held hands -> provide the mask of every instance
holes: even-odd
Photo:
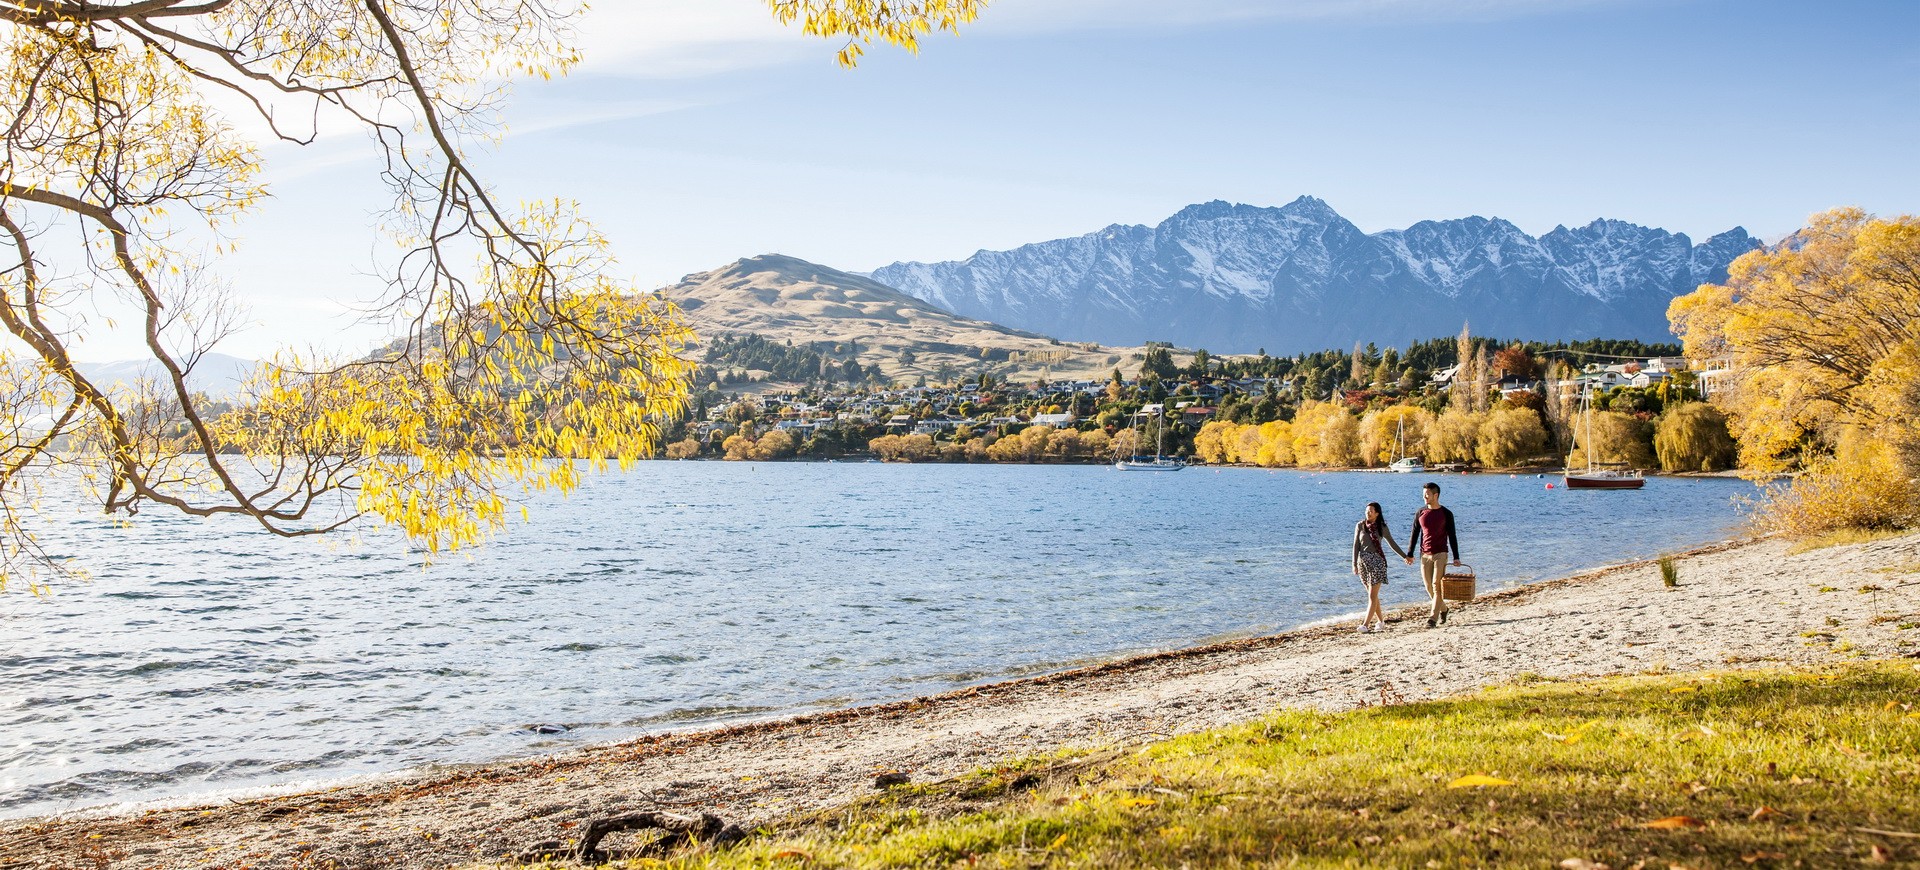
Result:
[[[1410,556],[1405,557],[1405,562],[1408,566],[1414,564],[1414,558]]]

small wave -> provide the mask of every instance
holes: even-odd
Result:
[[[622,724],[628,727],[645,728],[651,726],[697,722],[711,722],[748,716],[763,715],[782,712],[782,708],[752,705],[713,705],[681,708],[654,715],[630,720]]]
[[[542,652],[590,652],[602,649],[603,645],[590,643],[576,642],[561,645],[543,648]]]
[[[122,676],[139,676],[161,672],[178,668],[191,668],[200,666],[200,662],[189,662],[161,660],[141,664],[122,672]]]

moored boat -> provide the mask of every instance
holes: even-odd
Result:
[[[1144,405],[1135,416],[1134,443],[1138,444],[1139,420],[1150,415],[1159,418],[1156,425],[1157,434],[1155,455],[1149,457],[1137,454],[1116,460],[1115,469],[1126,471],[1176,471],[1185,468],[1187,464],[1183,459],[1164,455],[1163,447],[1165,438],[1165,410],[1163,404]]]
[[[1641,489],[1645,484],[1644,475],[1637,469],[1629,468],[1623,463],[1596,464],[1593,460],[1592,414],[1591,389],[1590,385],[1582,394],[1582,411],[1584,426],[1584,437],[1580,439],[1587,461],[1585,470],[1576,472],[1571,466],[1571,456],[1563,476],[1564,487],[1570,489]]]
[[[1564,474],[1564,486],[1570,489],[1639,489],[1645,485],[1645,477],[1636,469],[1590,469],[1582,472],[1574,472],[1570,470]]]

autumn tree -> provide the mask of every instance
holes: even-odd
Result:
[[[469,157],[499,131],[501,102],[511,80],[564,74],[579,62],[573,30],[584,7],[573,0],[8,0],[0,3],[4,161],[0,163],[0,324],[7,332],[0,356],[0,581],[49,565],[31,542],[35,492],[57,478],[96,481],[89,494],[110,515],[155,508],[198,516],[240,515],[281,536],[321,534],[368,515],[400,527],[430,552],[469,544],[502,525],[508,501],[527,490],[574,487],[582,469],[653,455],[666,424],[683,411],[694,368],[681,354],[691,334],[672,305],[612,277],[607,240],[564,198],[518,206],[494,194]],[[379,223],[397,246],[377,316],[397,329],[384,349],[352,360],[281,354],[262,370],[245,406],[220,414],[187,385],[199,362],[236,328],[236,314],[211,266],[240,220],[266,197],[258,139],[305,146],[338,124],[371,134],[392,199]],[[841,43],[839,61],[851,66],[873,40],[914,48],[918,36],[971,21],[986,0],[771,0],[774,17]],[[83,375],[73,356],[93,312],[123,310],[160,377],[124,390]]]
[[[1450,407],[1447,411],[1435,418],[1429,428],[1426,444],[1427,461],[1442,463],[1470,462],[1476,459],[1480,428],[1484,422],[1484,415],[1472,412],[1456,407]]]
[[[1770,518],[1776,529],[1810,534],[1835,528],[1908,526],[1920,521],[1920,504],[1910,483],[1920,468],[1902,457],[1917,457],[1914,384],[1920,381],[1920,217],[1876,218],[1854,207],[1818,214],[1786,243],[1750,252],[1731,263],[1726,285],[1707,285],[1670,303],[1668,316],[1691,358],[1714,360],[1733,373],[1710,396],[1739,442],[1741,466],[1759,472],[1803,470],[1785,497],[1776,500]]]
[[[1475,455],[1483,466],[1495,468],[1516,466],[1543,454],[1547,446],[1547,433],[1539,414],[1532,409],[1511,407],[1491,410],[1478,430]]]
[[[1654,468],[1657,461],[1653,452],[1651,423],[1628,414],[1611,411],[1591,411],[1589,421],[1584,421],[1574,435],[1575,445],[1568,462],[1571,467],[1583,467],[1588,464],[1590,454],[1592,464],[1622,465],[1639,469]]]
[[[1524,380],[1530,380],[1536,377],[1538,372],[1536,360],[1519,344],[1514,344],[1499,351],[1493,356],[1491,366],[1497,377],[1512,377]]]
[[[1425,456],[1427,435],[1433,416],[1419,407],[1408,405],[1394,405],[1362,419],[1363,464],[1370,465],[1386,464],[1401,456]]]
[[[1297,464],[1297,457],[1292,449],[1293,439],[1293,423],[1275,420],[1259,424],[1254,430],[1258,437],[1258,444],[1250,459],[1259,466],[1268,468],[1288,466]],[[1249,457],[1242,456],[1242,461],[1248,461]]]
[[[1654,435],[1654,448],[1662,469],[1668,471],[1709,472],[1730,469],[1737,460],[1738,447],[1728,430],[1725,416],[1710,404],[1702,402],[1688,402],[1673,406],[1657,420]]]

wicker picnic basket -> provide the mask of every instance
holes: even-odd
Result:
[[[1449,566],[1442,578],[1442,598],[1449,601],[1472,601],[1476,593],[1476,575],[1471,565]]]

